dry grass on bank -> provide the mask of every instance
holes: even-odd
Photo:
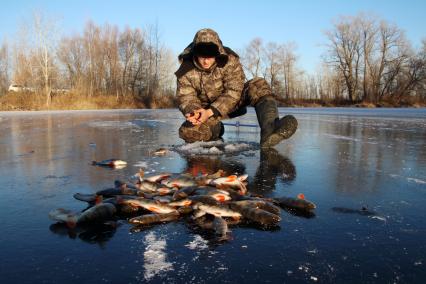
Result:
[[[109,109],[142,109],[147,108],[151,109],[172,108],[176,108],[177,104],[175,96],[171,94],[158,94],[150,96],[137,97],[130,95],[123,96],[107,95],[95,95],[91,97],[75,93],[59,94],[53,94],[49,107],[46,106],[46,96],[32,93],[8,93],[0,97],[0,111],[13,111],[20,110],[24,111],[33,110],[86,110]],[[386,100],[379,103],[363,102],[352,103],[344,100],[309,100],[295,99],[287,100],[277,97],[278,105],[282,107],[356,107],[365,108],[388,107],[413,107],[415,108],[426,107],[426,102],[415,99],[396,102],[390,100]]]
[[[174,97],[163,95],[158,95],[153,97],[141,98],[136,98],[130,95],[117,97],[112,95],[95,95],[91,97],[87,97],[82,95],[72,93],[62,94],[53,94],[49,108],[46,104],[46,97],[43,95],[31,93],[9,93],[0,97],[0,110],[5,111],[12,111],[21,110],[25,111],[32,110],[85,110],[110,109],[126,109],[149,108],[169,108],[174,107],[175,104]]]
[[[426,101],[422,101],[416,98],[403,100],[403,101],[384,100],[380,102],[376,103],[364,101],[354,102],[356,103],[345,100],[315,100],[293,99],[288,100],[277,97],[278,105],[282,107],[349,107],[372,108],[379,108],[383,107],[387,108],[410,107],[419,108],[426,107]]]

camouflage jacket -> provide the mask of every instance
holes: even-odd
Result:
[[[221,41],[217,33],[210,29],[201,29],[195,36],[193,42],[178,56],[182,66],[175,73],[177,80],[177,96],[179,108],[184,115],[200,108],[212,108],[216,116],[227,117],[227,115],[236,109],[241,98],[245,80],[245,76],[238,55],[229,48],[223,46]],[[220,55],[216,59],[216,63],[208,70],[203,69],[198,63],[193,55],[193,47],[198,43],[207,43],[210,42],[216,44],[218,47]]]

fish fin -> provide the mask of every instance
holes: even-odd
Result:
[[[156,213],[160,213],[157,207],[151,206],[150,206],[146,208],[148,209],[148,210]]]
[[[216,195],[216,200],[221,201],[219,202],[224,202],[226,200],[224,195]]]
[[[297,198],[303,200],[305,199],[305,197],[303,193],[301,193],[297,195]]]
[[[101,195],[97,195],[95,198],[95,205],[99,204],[103,202],[103,196]]]
[[[226,181],[229,182],[235,181],[239,178],[235,175],[231,175],[227,177]]]
[[[77,220],[78,220],[76,216],[74,215],[70,215],[67,217],[69,217],[65,223],[68,228],[72,229],[76,227],[77,225]]]
[[[141,167],[139,170],[139,178],[141,178],[141,180],[144,176],[144,171]]]
[[[167,195],[169,193],[170,189],[165,187],[161,188],[159,188],[158,191],[160,194],[161,195]]]
[[[67,227],[71,229],[75,228],[76,226],[76,222],[72,221],[67,221],[66,224]]]

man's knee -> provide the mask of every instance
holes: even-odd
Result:
[[[230,119],[238,117],[246,114],[247,112],[247,107],[245,106],[241,106],[243,107],[240,107],[234,111],[229,114],[228,116]]]
[[[218,120],[210,118],[207,122],[199,125],[194,125],[188,121],[184,122],[179,129],[179,137],[184,140],[188,143],[192,143],[198,141],[210,141],[215,140],[222,136],[224,132],[224,127],[222,123]]]
[[[272,96],[272,90],[270,86],[264,78],[256,77],[246,82],[244,89],[245,92],[251,106],[254,106],[258,102],[260,98],[267,96]]]

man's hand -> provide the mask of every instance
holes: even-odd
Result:
[[[200,109],[199,111],[200,115],[199,119],[198,117],[197,123],[196,125],[204,123],[212,116],[213,116],[213,111],[210,109]]]
[[[201,116],[200,110],[202,109],[198,109],[194,111],[185,115],[186,120],[192,123],[193,125],[197,125],[198,120]]]
[[[186,119],[192,123],[194,125],[199,125],[206,122],[212,115],[213,117],[213,111],[210,109],[198,109],[193,112],[194,113],[187,114],[185,115]]]

